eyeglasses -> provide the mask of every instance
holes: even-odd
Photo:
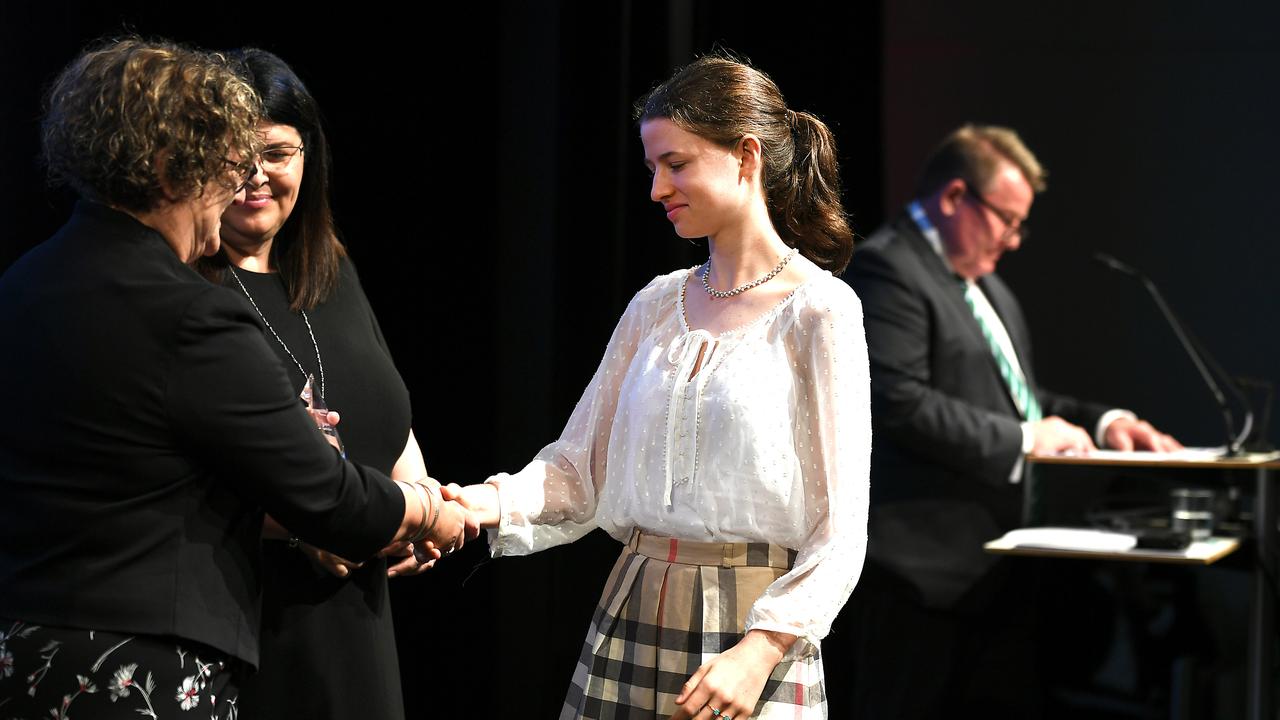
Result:
[[[231,182],[223,183],[228,189],[233,189],[236,193],[245,188],[253,174],[255,165],[252,160],[247,160],[238,162],[230,159],[224,158],[224,164],[227,169],[227,173],[232,176],[233,180]]]
[[[978,192],[967,186],[965,191],[979,204],[994,213],[1002,222],[1006,228],[1001,240],[1007,240],[1016,235],[1024,242],[1029,236],[1029,227],[1025,220],[1011,214],[994,205]]]
[[[247,188],[260,167],[262,172],[270,174],[277,174],[286,170],[296,155],[304,151],[304,146],[273,146],[260,151],[255,157],[249,160],[239,162],[223,158],[228,170],[235,178],[235,182],[228,184],[228,188],[234,188],[236,192]]]
[[[267,173],[277,173],[285,171],[296,155],[304,151],[304,146],[273,146],[263,149],[257,156],[257,161],[261,166],[262,170]]]

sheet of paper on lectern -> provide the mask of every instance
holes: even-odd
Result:
[[[1121,462],[1211,462],[1221,460],[1227,460],[1237,462],[1269,462],[1280,458],[1280,451],[1261,453],[1253,453],[1228,457],[1226,447],[1194,447],[1173,451],[1163,452],[1141,451],[1124,451],[1101,449],[1091,450],[1081,456],[1095,460]],[[1070,452],[1063,456],[1073,456]]]
[[[1018,547],[1029,547],[1096,552],[1124,552],[1133,549],[1137,543],[1136,537],[1130,534],[1090,529],[1051,527],[1036,527],[1011,530],[1002,538],[1002,543]]]

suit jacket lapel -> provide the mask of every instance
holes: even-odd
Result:
[[[899,221],[899,234],[908,239],[910,246],[919,257],[922,265],[928,272],[968,332],[971,341],[988,350],[990,356],[989,345],[964,296],[965,289],[963,279],[953,273],[946,263],[924,236],[910,216],[904,214]],[[999,366],[992,355],[990,366],[1002,385],[1004,380],[999,375]]]
[[[925,237],[909,215],[904,214],[899,220],[898,228],[900,236],[909,241],[909,245],[918,256],[922,265],[931,276],[966,331],[970,341],[982,349],[982,353],[987,359],[987,365],[1011,412],[1018,415],[1017,407],[1008,384],[1001,375],[999,363],[991,350],[990,345],[964,296],[965,291],[964,280],[952,272],[950,268]],[[1020,323],[1010,322],[1012,297],[997,278],[987,277],[979,279],[978,284],[996,311],[1009,334],[1028,382],[1032,382],[1024,360],[1026,343]]]

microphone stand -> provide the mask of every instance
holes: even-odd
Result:
[[[1094,260],[1111,270],[1137,279],[1150,294],[1165,320],[1172,330],[1216,401],[1222,414],[1226,431],[1228,457],[1243,455],[1242,448],[1253,427],[1253,413],[1243,393],[1210,354],[1189,332],[1173,312],[1154,283],[1143,273],[1107,254],[1099,252],[1094,254]],[[1241,431],[1236,435],[1232,412],[1221,389],[1210,371],[1210,365],[1240,402],[1244,410],[1244,419]]]

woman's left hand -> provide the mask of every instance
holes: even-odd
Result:
[[[389,578],[400,576],[413,576],[424,572],[433,567],[440,554],[429,541],[424,541],[419,548],[415,548],[414,543],[398,543],[384,550],[382,554],[386,556],[390,564],[387,574]]]
[[[297,548],[317,567],[339,578],[347,578],[351,571],[361,567],[364,563],[355,563],[306,543],[301,543]]]
[[[756,704],[767,680],[787,650],[795,640],[796,636],[771,631],[751,630],[733,647],[701,666],[685,684],[676,700],[678,708],[670,720],[746,720],[754,713]]]

